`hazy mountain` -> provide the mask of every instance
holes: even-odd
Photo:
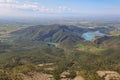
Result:
[[[82,36],[81,38],[82,33],[86,31],[88,29],[79,28],[75,26],[58,25],[43,25],[45,26],[41,25],[42,26],[38,25],[40,26],[32,26],[25,29],[14,32],[12,34],[16,35],[16,36],[20,38],[18,39],[33,40],[39,41],[54,42],[64,42],[66,40],[74,41],[75,42],[81,40],[83,40]]]

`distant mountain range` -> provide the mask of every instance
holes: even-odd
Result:
[[[83,40],[82,36],[81,38],[82,33],[86,32],[88,30],[86,29],[81,28],[74,26],[59,25],[48,25],[44,26],[43,25],[39,26],[32,26],[28,28],[14,32],[11,34],[17,35],[20,39],[33,40],[41,41],[52,42],[62,42],[68,39],[71,40],[76,40],[74,41],[79,40]]]
[[[33,26],[20,30],[10,33],[15,36],[16,37],[18,37],[16,38],[20,40],[33,41],[40,41],[45,42],[60,43],[61,45],[70,46],[71,46],[78,42],[86,40],[82,37],[82,34],[87,32],[94,31],[99,31],[106,34],[110,32],[109,31],[115,30],[114,29],[113,27],[107,28],[109,27],[104,27],[89,29],[91,28],[81,28],[76,26],[72,26],[71,24],[71,26],[54,24],[55,25],[43,25]],[[101,40],[106,40],[107,39],[103,39]],[[104,41],[100,42],[102,43]],[[101,41],[96,41],[99,42]]]

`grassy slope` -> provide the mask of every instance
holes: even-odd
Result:
[[[120,38],[115,38],[117,37],[108,40],[105,40],[107,46],[104,48],[106,48],[105,50],[96,46],[95,44],[89,42],[85,42],[79,43],[76,47],[81,49],[83,50],[72,50],[69,52],[65,52],[61,49],[50,47],[40,49],[39,46],[37,48],[33,48],[30,50],[21,49],[21,46],[27,47],[34,46],[38,45],[38,44],[32,45],[31,42],[27,41],[23,41],[23,43],[20,43],[17,45],[16,46],[11,44],[12,47],[7,49],[7,51],[5,47],[5,52],[2,52],[0,55],[0,69],[12,75],[10,77],[9,75],[2,72],[0,72],[0,79],[3,78],[7,80],[12,80],[7,78],[9,77],[10,78],[12,77],[14,79],[18,73],[22,73],[27,74],[27,72],[36,71],[40,71],[42,70],[38,68],[40,67],[36,67],[37,64],[42,63],[53,63],[57,64],[54,66],[57,66],[55,71],[54,71],[50,74],[53,74],[56,79],[57,80],[59,79],[59,75],[66,70],[68,70],[71,72],[71,76],[70,77],[74,75],[75,74],[74,72],[78,71],[80,75],[81,75],[87,80],[101,80],[96,73],[96,71],[101,70],[112,70],[116,71],[120,73],[120,54],[119,46],[115,47],[113,45],[117,46],[120,40]],[[102,54],[98,55],[97,54],[98,52]],[[14,47],[16,48],[13,49],[13,46]],[[71,42],[67,43],[68,44]],[[111,48],[112,46],[112,50]],[[15,74],[12,74],[13,73]]]
[[[90,46],[83,46],[83,44],[78,47],[86,48],[82,51],[76,50],[72,51],[68,53],[67,53],[60,49],[54,48],[46,48],[39,50],[23,51],[19,52],[14,50],[15,51],[8,51],[3,53],[5,54],[0,54],[0,64],[1,64],[0,68],[8,72],[14,72],[15,74],[22,73],[27,74],[27,72],[34,71],[41,71],[41,69],[37,68],[36,65],[40,63],[55,63],[57,67],[56,68],[55,72],[52,72],[52,73],[57,80],[58,80],[60,74],[66,70],[69,70],[71,72],[71,76],[75,75],[73,73],[77,71],[78,71],[81,76],[82,76],[87,80],[102,80],[97,76],[96,71],[101,70],[114,70],[118,72],[120,72],[119,65],[120,55],[119,57],[120,50],[116,48],[117,49],[107,49],[103,51],[99,50],[96,51],[98,51],[102,54],[98,55],[97,55],[93,52],[87,51],[85,50],[89,48],[93,49],[91,50],[97,49],[97,48],[90,43],[89,45]],[[91,44],[91,47],[90,45]]]

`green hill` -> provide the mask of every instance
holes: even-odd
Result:
[[[120,36],[104,36],[106,37],[102,37],[96,40],[95,42],[98,44],[100,44],[100,46],[108,48],[116,48],[120,47]]]
[[[84,40],[81,36],[83,32],[85,32],[87,29],[80,28],[75,26],[59,25],[41,25],[37,26],[32,26],[25,29],[19,30],[12,33],[12,35],[13,35],[18,38],[20,42],[21,39],[21,41],[25,40],[23,41],[39,41],[49,43],[58,43],[65,46],[66,44],[66,46],[73,45],[78,42],[82,40]]]

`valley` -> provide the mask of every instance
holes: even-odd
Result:
[[[7,27],[0,27],[0,36],[1,34],[0,41],[0,80],[120,80],[120,75],[119,77],[120,71],[120,49],[119,51],[120,45],[120,39],[119,28],[114,25],[106,27],[104,27],[102,22],[98,24],[100,25],[97,27],[88,28],[92,26],[87,27],[82,27],[74,25],[63,25],[59,24],[45,25],[38,25],[19,27],[13,27],[9,26],[9,28]],[[111,24],[105,24],[107,25],[105,26],[110,25]],[[102,25],[103,27],[98,27]],[[85,26],[85,22],[84,25]]]
[[[120,80],[120,0],[0,0],[0,80]]]

